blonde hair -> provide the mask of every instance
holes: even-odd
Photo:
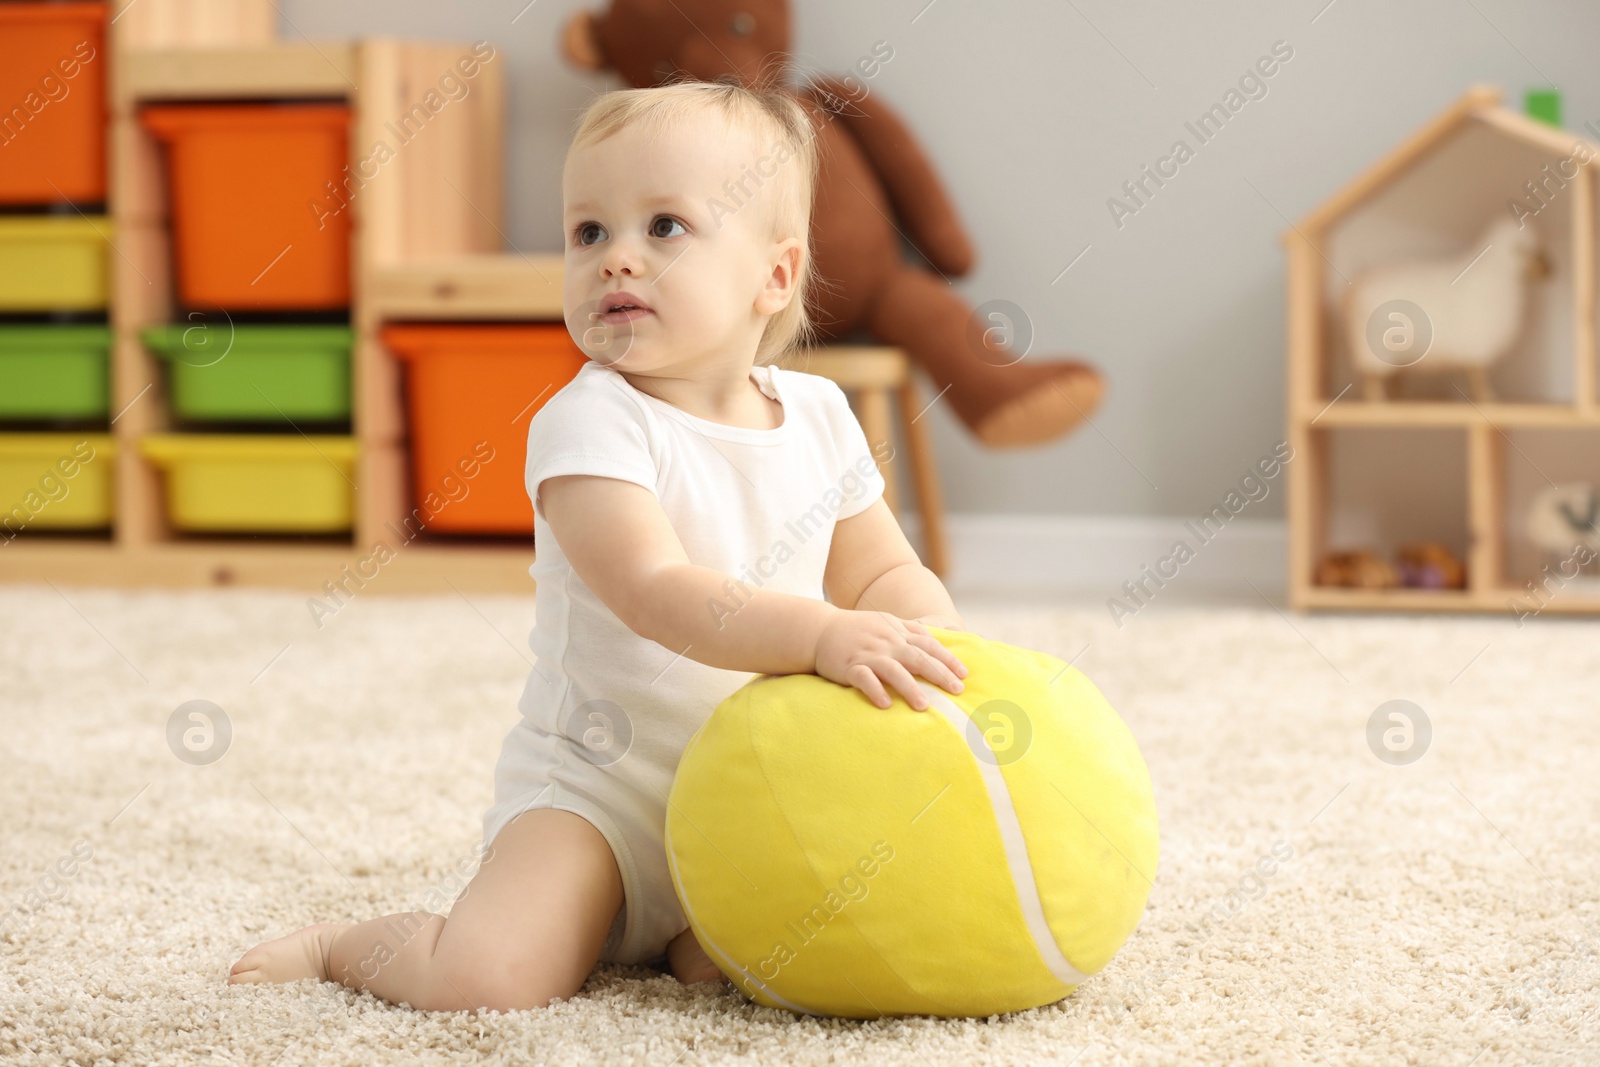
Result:
[[[569,150],[598,142],[627,127],[642,124],[657,135],[683,116],[714,111],[731,126],[749,133],[755,146],[770,144],[780,155],[773,175],[763,177],[759,167],[745,167],[745,177],[732,187],[733,203],[716,201],[726,213],[742,209],[758,193],[767,193],[767,214],[775,239],[800,238],[802,252],[792,300],[769,318],[755,356],[756,366],[774,363],[792,349],[813,343],[817,331],[806,306],[813,284],[810,218],[819,163],[814,130],[803,106],[782,85],[763,79],[750,88],[728,79],[711,82],[684,80],[649,88],[613,90],[600,95],[581,113]],[[752,178],[756,185],[755,193],[745,187]]]

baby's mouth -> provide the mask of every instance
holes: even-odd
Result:
[[[598,316],[602,322],[615,325],[634,321],[654,313],[651,309],[632,305],[621,305],[601,312]]]
[[[619,290],[608,293],[600,299],[597,317],[605,323],[615,325],[631,322],[653,313],[651,309],[636,295],[625,290]]]

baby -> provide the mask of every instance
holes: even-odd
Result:
[[[537,621],[529,642],[537,658],[497,765],[495,802],[484,818],[484,860],[448,917],[415,911],[353,924],[320,924],[252,948],[232,968],[230,983],[281,982],[316,976],[424,1010],[526,1009],[577,993],[598,961],[665,966],[683,983],[722,977],[694,937],[676,899],[663,843],[667,800],[680,753],[719,701],[760,674],[810,673],[859,690],[879,708],[928,709],[927,683],[959,694],[967,669],[926,628],[963,629],[948,592],[919,561],[881,497],[884,481],[843,393],[831,380],[774,365],[810,332],[804,301],[810,273],[810,213],[817,162],[810,119],[781,89],[687,82],[600,95],[582,115],[563,169],[566,324],[591,361],[531,419],[525,476],[535,511]]]

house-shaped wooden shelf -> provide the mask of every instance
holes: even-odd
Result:
[[[1589,580],[1553,581],[1544,569],[1551,561],[1522,533],[1529,502],[1547,484],[1600,481],[1600,409],[1596,393],[1596,168],[1600,146],[1504,107],[1498,89],[1476,86],[1415,135],[1283,234],[1287,248],[1288,426],[1295,453],[1289,471],[1290,599],[1297,608],[1600,612],[1600,586]],[[1391,384],[1387,399],[1371,398],[1351,350],[1369,340],[1343,325],[1344,300],[1368,268],[1471,253],[1486,225],[1499,217],[1534,228],[1550,272],[1527,288],[1521,328],[1511,350],[1488,370],[1494,400],[1474,396],[1451,374],[1413,375]],[[1317,563],[1327,552],[1366,549],[1392,560],[1401,544],[1419,541],[1441,542],[1467,563],[1466,589],[1355,589],[1316,584]]]

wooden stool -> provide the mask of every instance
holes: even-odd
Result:
[[[908,360],[903,351],[895,347],[839,345],[813,348],[783,362],[783,366],[829,378],[853,397],[858,417],[885,481],[884,499],[897,518],[900,512],[898,488],[891,465],[878,457],[878,443],[886,441],[893,443],[890,391],[896,396],[921,519],[924,565],[942,577],[946,572],[948,560],[944,514],[931,437],[924,422]]]

